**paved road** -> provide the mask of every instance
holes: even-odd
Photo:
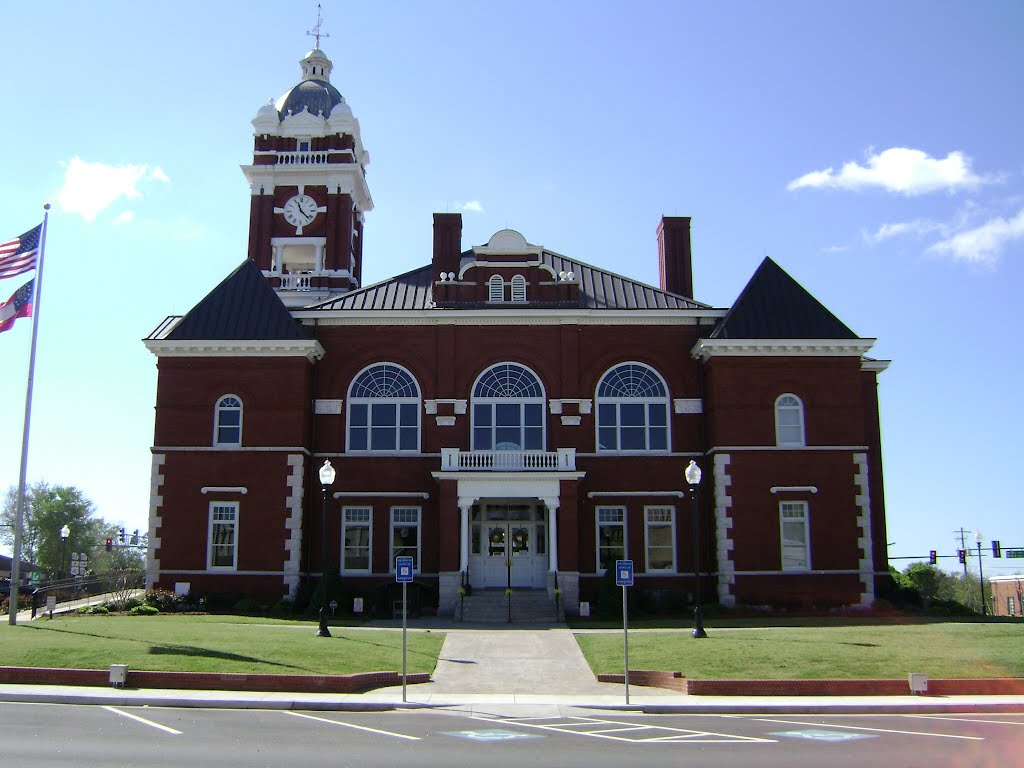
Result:
[[[381,713],[189,709],[21,704],[0,703],[0,721],[5,764],[22,768],[98,767],[179,768],[286,766],[290,768],[333,766],[460,766],[481,763],[493,768],[529,765],[598,768],[620,768],[626,761],[634,765],[768,766],[849,768],[871,766],[1020,766],[1020,746],[1024,732],[1024,714],[948,714],[940,716],[643,715],[552,706],[495,706],[494,711],[471,714],[457,709]]]

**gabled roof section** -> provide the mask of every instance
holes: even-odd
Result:
[[[244,340],[307,341],[313,338],[291,315],[254,262],[247,259],[183,317],[163,338],[170,341],[193,340]]]
[[[579,308],[599,310],[649,310],[710,309],[707,305],[565,257],[549,251],[540,253],[540,262],[549,266],[555,273],[572,272],[580,287],[580,299]],[[347,310],[381,310],[402,311],[435,309],[432,304],[432,269],[430,265],[304,308],[308,310],[342,311]],[[474,303],[437,310],[465,310],[491,308],[487,303]],[[463,264],[475,261],[474,251],[470,250],[461,254]],[[523,311],[531,308],[528,304],[522,306]]]
[[[758,268],[729,311],[709,337],[714,339],[859,339],[857,335],[837,318],[814,297],[771,259],[766,257]]]

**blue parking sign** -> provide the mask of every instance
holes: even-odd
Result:
[[[616,577],[616,585],[624,587],[633,586],[633,575],[634,573],[632,560],[617,560],[615,565]]]
[[[410,556],[400,556],[396,558],[396,582],[401,583],[413,583],[413,558]]]

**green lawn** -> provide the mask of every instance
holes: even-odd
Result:
[[[143,670],[313,675],[385,671],[401,671],[402,632],[331,627],[332,638],[315,637],[316,623],[228,616],[163,614],[155,616],[66,616],[9,626],[5,621],[0,627],[0,664],[7,666],[104,669],[111,664],[127,664],[130,669]],[[408,672],[433,672],[444,638],[443,632],[408,632]]]
[[[935,678],[1024,677],[1024,623],[959,623],[945,623],[737,628],[708,628],[708,639],[693,639],[688,632],[630,632],[629,639],[630,669],[677,671],[690,678],[725,679],[905,678],[909,672],[924,672]],[[577,640],[594,673],[621,673],[623,669],[623,637],[621,632],[608,634],[576,633]]]

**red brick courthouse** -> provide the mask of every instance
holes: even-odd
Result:
[[[144,341],[158,363],[148,563],[150,585],[188,584],[193,593],[244,593],[270,602],[294,595],[322,573],[321,546],[326,536],[327,569],[338,569],[349,592],[370,598],[380,584],[392,583],[395,556],[412,555],[418,581],[442,614],[455,611],[460,586],[559,593],[568,613],[597,595],[602,572],[618,558],[634,560],[637,590],[681,605],[694,599],[699,559],[704,599],[732,604],[867,606],[888,574],[876,378],[888,363],[866,357],[875,340],[857,336],[769,258],[761,264],[730,309],[710,307],[693,297],[689,217],[664,218],[657,227],[660,286],[649,286],[532,243],[518,231],[499,230],[485,244],[463,244],[460,214],[434,214],[432,255],[423,267],[370,286],[362,282],[364,217],[372,208],[359,123],[330,78],[332,63],[316,49],[302,59],[302,81],[255,116],[253,162],[243,167],[252,204],[248,257],[185,316],[168,317]],[[323,529],[319,469],[327,459],[336,469]],[[695,501],[682,474],[691,459],[704,471]]]

